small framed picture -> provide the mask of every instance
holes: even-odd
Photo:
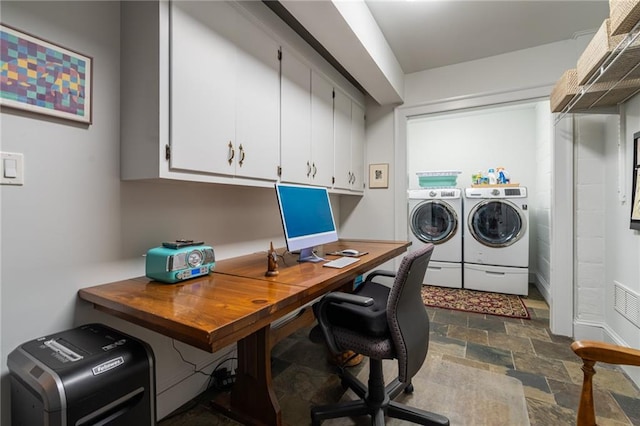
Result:
[[[2,62],[2,77],[0,87],[0,105],[13,108],[88,124],[92,124],[92,58],[61,46],[0,23],[0,54]]]
[[[640,132],[634,134],[634,154],[633,165],[634,163],[632,181],[632,199],[630,223],[630,228],[636,230],[640,230]]]
[[[369,169],[369,188],[388,188],[389,163],[382,163],[380,164],[370,164]]]

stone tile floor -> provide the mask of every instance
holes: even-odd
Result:
[[[573,425],[575,421],[582,380],[581,361],[570,349],[571,338],[552,335],[548,327],[549,308],[535,287],[531,286],[528,297],[524,299],[531,315],[531,320],[514,319],[433,308],[428,308],[431,320],[430,358],[435,358],[516,378],[523,383],[530,425]],[[279,343],[272,351],[272,368],[275,390],[282,409],[283,419],[287,425],[309,425],[309,406],[341,399],[343,391],[331,365],[327,363],[325,350],[308,339],[309,329],[303,329]],[[640,391],[618,367],[597,363],[594,379],[594,397],[599,426],[640,425]],[[237,423],[212,411],[208,404],[214,391],[209,390],[159,422],[159,426],[236,425]],[[296,392],[291,392],[291,382],[296,382]],[[351,368],[362,369],[365,363]]]

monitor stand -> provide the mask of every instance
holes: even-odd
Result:
[[[299,259],[298,257],[298,262],[310,262],[315,263],[320,262],[326,260],[321,257],[318,256],[313,253],[313,247],[308,247],[310,248],[305,248],[300,250]]]

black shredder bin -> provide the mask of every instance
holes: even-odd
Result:
[[[76,328],[33,340],[20,345],[8,355],[7,364],[10,372],[12,421],[12,426],[117,425],[129,426],[155,425],[155,359],[150,346],[144,342],[101,324],[88,324]]]

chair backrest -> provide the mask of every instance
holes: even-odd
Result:
[[[428,264],[434,249],[434,244],[428,244],[423,247],[411,252],[404,257],[398,270],[387,303],[387,319],[398,359],[399,371],[398,379],[405,384],[418,372],[425,360],[428,348],[429,338],[429,318],[421,296],[421,291]]]

